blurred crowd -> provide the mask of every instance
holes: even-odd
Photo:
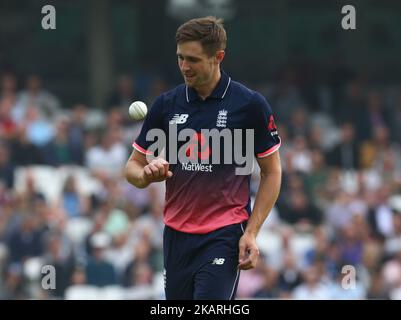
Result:
[[[152,79],[146,90],[138,90],[142,81],[130,75],[120,75],[102,107],[94,108],[81,103],[68,107],[55,95],[47,90],[39,74],[21,78],[11,71],[3,71],[0,80],[0,299],[68,299],[83,298],[164,299],[162,246],[164,185],[160,183],[139,190],[126,182],[122,173],[142,124],[129,119],[127,111],[130,102],[143,99],[150,107],[154,97],[173,86],[159,77]],[[283,183],[278,201],[257,237],[262,255],[257,268],[241,273],[237,298],[340,299],[401,299],[401,91],[399,86],[375,85],[362,74],[352,74],[339,65],[322,83],[309,83],[306,72],[289,67],[282,70],[274,82],[254,85],[267,99],[273,109],[282,141],[280,152],[283,169]],[[43,265],[53,265],[56,271],[56,289],[47,290],[42,289]],[[259,174],[256,169],[251,178],[252,201],[258,186]]]

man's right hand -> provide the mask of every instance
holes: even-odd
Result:
[[[165,159],[159,158],[155,158],[157,159],[154,159],[147,165],[143,168],[143,177],[147,184],[149,184],[153,182],[158,182],[166,180],[168,178],[172,177],[173,173],[169,170],[169,164]]]

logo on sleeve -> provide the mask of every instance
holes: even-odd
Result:
[[[275,123],[273,115],[270,115],[268,127],[268,129],[270,132],[272,136],[278,135],[277,127]]]
[[[174,114],[173,118],[169,121],[169,124],[184,124],[186,122],[189,115],[187,114]]]

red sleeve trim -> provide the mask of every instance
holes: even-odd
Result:
[[[143,154],[148,155],[152,155],[152,153],[146,150],[140,146],[136,143],[134,142],[132,145],[136,150]]]
[[[256,157],[260,158],[265,157],[270,155],[279,149],[281,145],[281,140],[278,144],[265,151],[256,155],[258,156]]]

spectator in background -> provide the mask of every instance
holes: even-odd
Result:
[[[309,122],[308,114],[306,110],[302,105],[294,110],[293,111],[290,115],[290,122],[288,128],[289,134],[291,138],[299,137],[303,137],[305,138],[309,136],[310,125]]]
[[[117,108],[113,108],[108,111],[106,118],[106,123],[107,121],[106,127],[110,130],[116,129],[119,130],[121,129],[124,122],[124,115],[128,114],[128,109],[124,110],[124,113],[121,109]]]
[[[147,189],[142,189],[136,188],[127,182],[123,184],[123,192],[124,198],[126,202],[127,211],[131,211],[133,216],[136,216],[142,213],[145,213],[149,206],[150,202],[150,195]]]
[[[162,234],[164,225],[163,224],[163,212],[164,206],[163,199],[164,197],[163,188],[157,188],[157,185],[151,185],[146,191],[147,206],[143,210],[142,214],[133,221],[133,226],[132,235],[135,239],[141,236],[144,231],[149,232],[153,243],[161,247],[162,243],[160,238],[160,234]],[[136,198],[139,200],[142,198]]]
[[[94,175],[100,177],[117,177],[121,175],[128,157],[128,150],[122,142],[120,130],[113,129],[115,130],[105,132],[101,138],[101,143],[90,148],[85,155],[87,167],[91,170]]]
[[[352,223],[353,216],[361,215],[364,219],[367,215],[367,211],[368,209],[366,204],[354,194],[352,194],[343,190],[338,190],[335,195],[331,200],[325,211],[327,226],[334,229],[340,229]]]
[[[44,194],[37,190],[36,183],[34,175],[32,171],[28,169],[26,172],[24,185],[25,187],[23,191],[17,194],[18,202],[18,210],[20,210],[25,211],[30,209],[38,199],[41,200],[45,201],[46,200]]]
[[[68,135],[69,127],[69,121],[67,117],[62,117],[57,120],[55,127],[55,135],[46,145],[41,148],[42,158],[45,165],[56,166],[67,165],[73,163],[72,155],[72,151],[73,147]]]
[[[15,137],[11,140],[10,147],[13,163],[17,166],[22,166],[42,164],[42,156],[38,147],[31,142],[28,138],[25,126],[21,126],[17,131]]]
[[[355,224],[351,222],[349,225],[342,227],[339,231],[341,234],[337,236],[342,239],[341,243],[339,246],[341,261],[344,265],[351,265],[355,267],[359,266],[362,262],[363,246],[363,240],[357,232]]]
[[[6,188],[2,180],[0,178],[0,276],[3,269],[7,255],[7,250],[5,245],[9,236],[19,224],[19,216],[16,211],[15,197],[10,189]]]
[[[92,235],[90,240],[93,250],[91,256],[89,256],[87,265],[86,266],[86,276],[88,284],[100,287],[109,285],[113,285],[117,283],[117,279],[115,270],[112,264],[105,260],[104,255],[105,250],[109,247],[111,239],[107,234],[103,233],[96,233]]]
[[[86,130],[85,127],[85,119],[88,113],[88,109],[86,105],[82,104],[77,104],[72,107],[72,112],[71,117],[68,134],[71,148],[71,155],[73,163],[82,166],[84,162],[84,146]]]
[[[17,87],[17,80],[15,75],[11,72],[6,72],[1,75],[0,82],[0,136],[9,139],[13,137],[17,128],[16,123],[12,116],[12,113],[15,107],[17,97],[16,93]]]
[[[330,293],[330,299],[337,300],[360,300],[365,299],[367,293],[364,285],[358,278],[358,273],[356,273],[356,277],[355,286],[347,289],[343,287],[343,282],[347,283],[348,279],[347,278],[348,274],[340,272],[336,276],[336,281],[329,287]]]
[[[27,106],[24,121],[21,125],[26,128],[26,132],[27,138],[31,143],[40,148],[44,146],[51,141],[54,135],[54,127],[52,123],[45,119],[40,117],[38,106],[34,105]]]
[[[20,224],[11,234],[8,240],[9,256],[10,262],[17,262],[21,263],[25,261],[28,257],[37,257],[43,254],[44,250],[43,245],[43,230],[41,227],[41,223],[39,215],[35,214],[35,212],[31,212],[24,215]],[[44,204],[38,202],[44,201],[38,198],[35,204],[35,206],[42,205]]]
[[[310,299],[315,300],[326,299],[330,299],[330,293],[329,286],[322,281],[321,276],[316,265],[313,265],[303,272],[303,277],[305,282],[296,287],[293,292],[293,299],[303,300]]]
[[[105,251],[105,259],[112,264],[116,272],[118,283],[121,284],[124,282],[124,275],[127,265],[132,261],[134,254],[134,250],[132,250],[132,245],[128,241],[127,232],[123,231],[119,231],[111,235],[112,239],[111,247]],[[127,221],[123,221],[124,225]]]
[[[154,262],[155,251],[151,241],[149,232],[144,232],[140,240],[136,244],[134,248],[134,253],[133,258],[127,266],[124,273],[124,278],[123,282],[126,287],[137,285],[139,269],[145,266],[151,270],[147,270],[153,274],[156,269]]]
[[[308,135],[309,145],[312,150],[318,149],[322,149],[326,147],[324,139],[325,139],[324,132],[323,128],[319,125],[314,124],[310,129]]]
[[[278,287],[282,293],[290,293],[296,287],[301,284],[301,274],[297,267],[294,254],[290,250],[286,250],[284,254],[283,260],[283,264],[279,271],[278,278]]]
[[[385,108],[382,94],[376,90],[370,90],[367,95],[367,101],[366,99],[368,119],[369,121],[368,123],[370,131],[369,132],[371,139],[373,132],[374,128],[381,127],[389,127],[389,117]]]
[[[358,145],[355,139],[355,134],[353,126],[351,122],[346,122],[341,125],[340,132],[340,140],[337,145],[327,154],[328,164],[333,167],[339,168],[345,170],[354,170],[360,168],[359,150]]]
[[[401,250],[400,250],[390,259],[386,262],[384,264],[382,270],[382,274],[385,288],[392,290],[401,284]]]
[[[298,135],[293,138],[293,146],[292,150],[287,153],[288,161],[290,162],[289,167],[296,171],[304,174],[309,173],[312,169],[312,159],[310,150],[308,145],[308,141],[306,140],[306,136],[302,135]]]
[[[56,270],[56,287],[54,290],[50,290],[49,293],[51,295],[58,298],[62,298],[66,289],[69,285],[75,268],[75,261],[72,250],[72,246],[69,240],[61,233],[47,233],[45,240],[46,250],[44,256],[44,264],[48,265],[52,265]]]
[[[397,195],[390,198],[389,203],[391,209],[393,213],[393,231],[392,235],[387,238],[384,247],[387,254],[391,256],[395,254],[396,252],[401,251],[401,195]]]
[[[103,233],[104,227],[110,208],[108,202],[103,202],[100,207],[98,211],[95,214],[93,218],[93,224],[92,228],[89,233],[86,237],[84,243],[87,256],[92,256],[94,251],[94,248],[92,238],[95,234],[99,233]]]
[[[391,169],[395,171],[396,169],[400,170],[401,166],[401,153],[400,146],[397,144],[392,142],[390,138],[390,133],[388,127],[384,126],[378,126],[373,129],[373,139],[366,142],[362,144],[361,148],[362,162],[363,168],[370,168],[375,167],[376,170],[382,174],[386,173],[386,169]],[[388,160],[393,162],[392,167],[394,168],[389,168]],[[392,176],[395,172],[387,172],[387,176],[388,175]]]
[[[295,172],[291,173],[284,173],[283,176],[283,188],[280,194],[277,202],[277,206],[280,212],[283,210],[288,210],[289,206],[289,204],[288,200],[294,192],[303,191],[304,187],[303,175],[298,172]]]
[[[154,273],[151,266],[149,264],[145,263],[140,263],[142,264],[138,264],[134,271],[133,278],[133,282],[135,286],[139,286],[139,287],[143,286],[147,286],[151,285],[153,281]]]
[[[389,291],[385,286],[383,277],[380,272],[376,271],[371,275],[370,286],[369,286],[366,298],[368,299],[387,300],[390,298],[389,295]]]
[[[265,274],[265,270],[267,266],[265,261],[267,258],[261,253],[261,259],[258,260],[256,267],[252,269],[247,272],[242,274],[239,280],[238,287],[237,297],[239,298],[252,297],[260,291],[261,291],[264,285]],[[263,295],[262,291],[260,295]]]
[[[328,262],[328,257],[329,249],[330,245],[327,233],[324,229],[320,228],[317,228],[314,233],[315,242],[315,246],[305,252],[305,259],[307,266],[312,266],[315,262],[319,261],[323,261],[324,263]],[[335,271],[330,267],[330,272]]]
[[[0,101],[4,99],[4,98],[8,98],[12,100],[14,106],[16,101],[17,93],[16,95],[17,87],[17,79],[15,74],[11,72],[6,72],[1,75],[0,84]]]
[[[370,195],[372,198],[367,218],[367,222],[369,223],[372,235],[380,239],[385,239],[392,236],[394,231],[393,218],[393,212],[391,207],[389,204],[389,198],[391,190],[389,185],[382,185],[375,192]]]
[[[7,140],[12,139],[15,135],[17,130],[17,126],[15,122],[12,118],[11,116],[11,112],[13,107],[13,102],[12,98],[7,96],[0,99],[0,136],[7,139]]]
[[[329,169],[326,164],[325,157],[324,153],[320,149],[312,150],[311,156],[312,164],[312,169],[309,175],[306,175],[305,180],[305,188],[309,197],[318,207],[323,208],[325,199],[325,187],[327,183],[329,175]]]
[[[56,116],[60,111],[61,107],[59,100],[52,94],[46,90],[42,88],[42,81],[39,75],[34,74],[27,77],[26,85],[26,89],[22,91],[18,94],[16,106],[13,110],[13,114],[14,120],[19,124],[25,117],[28,107],[33,105],[37,106],[40,118],[47,119],[49,120]]]
[[[89,209],[89,201],[87,197],[80,193],[77,187],[77,182],[74,176],[71,175],[66,178],[62,192],[58,201],[58,205],[69,218],[73,218],[83,216],[87,214]]]
[[[281,219],[286,222],[292,225],[305,226],[311,227],[319,225],[322,221],[322,214],[318,208],[311,204],[306,194],[303,190],[299,190],[291,193],[289,200],[288,198],[289,203],[288,207],[279,210],[279,214]]]
[[[27,288],[24,284],[23,269],[21,264],[17,263],[11,263],[8,267],[5,273],[4,279],[4,283],[2,286],[2,290],[0,290],[0,299],[8,300],[15,299],[25,299],[29,296]]]
[[[254,294],[253,295],[254,298],[278,298],[279,296],[278,279],[278,271],[268,266],[265,266],[263,272],[263,284],[261,288]]]
[[[85,268],[79,265],[77,265],[73,271],[70,282],[71,286],[76,286],[85,285],[87,282],[86,277]]]

